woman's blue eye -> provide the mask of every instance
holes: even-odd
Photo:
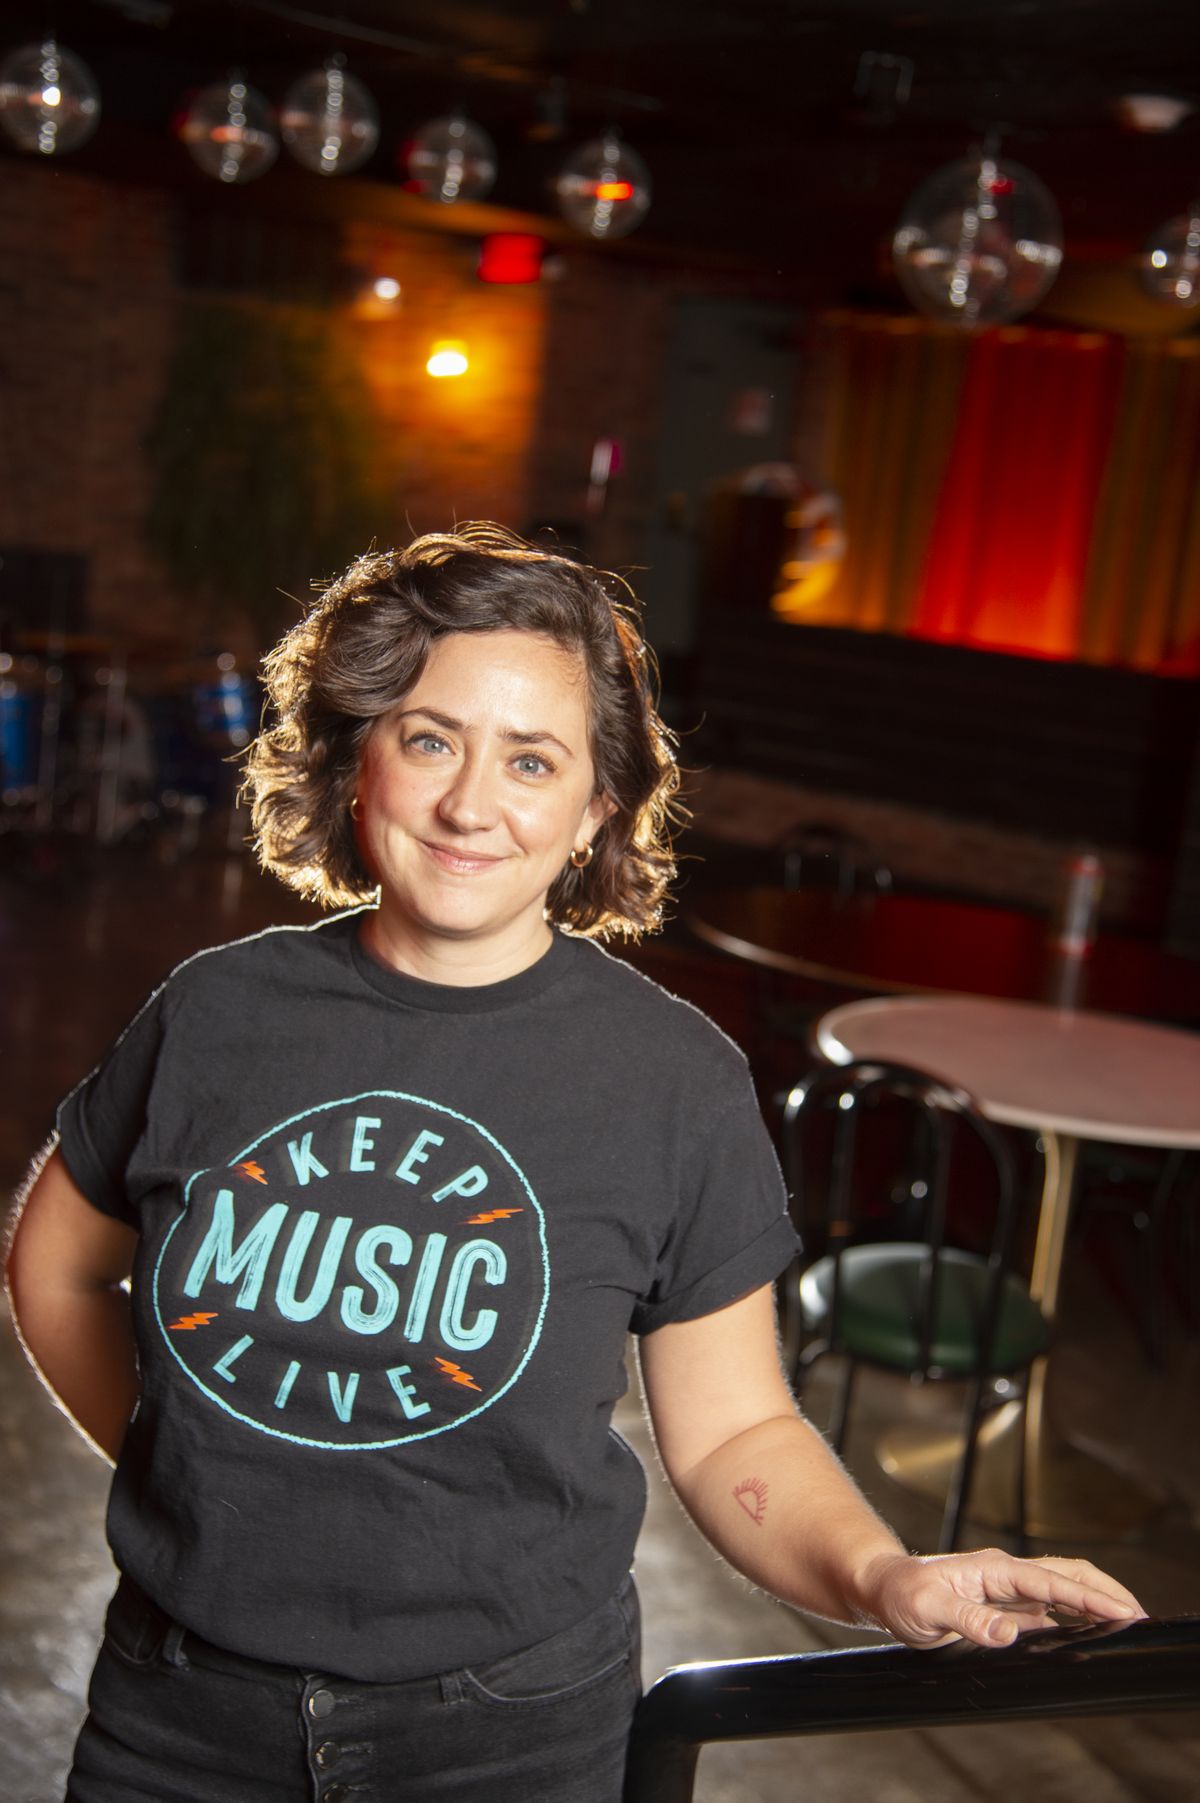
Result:
[[[552,768],[548,761],[538,754],[528,753],[520,756],[517,760],[517,766],[522,774],[539,775],[549,772]]]
[[[415,747],[424,751],[437,751],[446,749],[446,742],[438,735],[426,732],[412,735],[407,742],[410,747]]]

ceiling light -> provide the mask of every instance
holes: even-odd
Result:
[[[466,373],[469,367],[469,362],[465,345],[458,341],[441,341],[434,345],[426,365],[427,372],[431,377],[442,378],[457,377]]]
[[[1062,259],[1062,228],[1057,206],[1042,182],[1023,166],[1000,158],[989,149],[938,170],[919,186],[907,204],[893,238],[893,262],[902,287],[919,312],[972,329],[1007,322],[1027,312],[1041,299],[1056,278]]]
[[[601,138],[588,143],[573,154],[563,166],[554,184],[560,210],[569,224],[590,237],[602,239],[621,237],[636,228],[649,209],[651,194],[649,171],[641,157],[622,142],[616,130],[610,130]]]
[[[1152,233],[1139,262],[1139,279],[1144,290],[1156,301],[1183,310],[1193,310],[1200,305],[1200,198],[1186,212],[1167,221]]]
[[[60,47],[53,37],[13,50],[0,64],[0,125],[19,149],[43,155],[64,155],[82,146],[94,133],[100,117],[100,91],[93,75],[77,55]]]
[[[1148,92],[1124,94],[1112,102],[1113,109],[1121,123],[1129,130],[1146,134],[1163,134],[1174,130],[1196,110],[1194,103],[1177,95]]]
[[[408,175],[407,188],[427,198],[446,205],[462,200],[478,200],[489,192],[495,180],[497,169],[495,148],[489,135],[459,112],[423,125],[405,148],[404,157]]]
[[[282,138],[289,151],[303,166],[323,175],[348,174],[359,168],[372,154],[379,140],[379,115],[374,100],[362,82],[345,70],[345,57],[339,54],[329,59],[325,66],[299,79],[288,91],[280,116]]]
[[[225,183],[244,183],[262,176],[274,163],[279,147],[270,107],[264,96],[248,84],[238,71],[225,80],[208,86],[190,103],[178,127],[178,134],[198,167],[205,173]]]

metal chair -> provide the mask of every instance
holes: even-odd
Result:
[[[818,889],[836,894],[840,903],[858,906],[874,896],[890,894],[894,883],[891,870],[867,839],[830,822],[812,821],[794,825],[778,839],[770,853],[771,865],[767,878],[789,892]],[[796,992],[796,981],[781,979],[777,972],[758,970],[755,1039],[758,1064],[772,1063],[770,1049],[775,1041],[809,1043],[815,1021],[828,1005],[828,990],[822,995]]]
[[[892,872],[865,839],[839,826],[824,822],[807,822],[793,827],[779,840],[776,849],[783,885],[786,890],[795,891],[814,883],[833,888],[842,896],[873,892],[886,894],[892,887]]]
[[[1017,1190],[1013,1154],[1004,1133],[986,1119],[966,1093],[914,1069],[868,1059],[810,1072],[791,1089],[783,1109],[781,1156],[802,1241],[817,1254],[801,1271],[796,1296],[801,1329],[809,1338],[794,1362],[797,1389],[815,1362],[833,1352],[846,1361],[830,1434],[839,1452],[844,1443],[856,1372],[863,1363],[906,1373],[915,1380],[956,1380],[967,1384],[961,1457],[947,1497],[938,1550],[955,1549],[971,1484],[978,1432],[991,1380],[1024,1372],[1048,1346],[1049,1326],[1025,1285],[1010,1268]],[[946,1243],[948,1207],[953,1192],[958,1226],[968,1225],[979,1249],[965,1250]],[[818,1163],[828,1176],[823,1205],[816,1201],[814,1149],[821,1123],[826,1151]],[[1024,1471],[1020,1471],[1013,1526],[1019,1550],[1025,1543]]]
[[[1133,1258],[1110,1256],[1105,1262],[1119,1295],[1130,1304],[1133,1321],[1151,1366],[1161,1372],[1167,1365],[1167,1331],[1170,1296],[1163,1272],[1169,1260],[1181,1288],[1189,1327],[1194,1324],[1200,1267],[1195,1254],[1197,1199],[1190,1194],[1200,1170],[1200,1157],[1178,1148],[1165,1153],[1151,1148],[1096,1144],[1081,1147],[1076,1227],[1101,1214],[1125,1221],[1133,1231]],[[1169,1248],[1170,1228],[1177,1225],[1179,1245]]]

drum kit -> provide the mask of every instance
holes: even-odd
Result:
[[[80,835],[106,846],[163,832],[179,852],[195,847],[206,818],[225,818],[230,846],[240,834],[237,758],[257,730],[261,702],[257,682],[229,652],[165,656],[89,634],[18,631],[0,654],[0,832]]]

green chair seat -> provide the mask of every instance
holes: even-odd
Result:
[[[920,1244],[889,1242],[847,1248],[842,1254],[836,1350],[902,1371],[922,1368],[918,1333],[928,1248]],[[978,1336],[990,1276],[984,1261],[977,1256],[944,1247],[939,1258],[937,1308],[929,1362],[948,1375],[970,1376],[978,1362]],[[988,1370],[999,1373],[1023,1366],[1046,1349],[1049,1328],[1040,1310],[1018,1278],[1006,1272],[1002,1284],[1000,1312]],[[834,1260],[825,1256],[802,1274],[799,1287],[802,1314],[807,1331],[830,1337]]]

